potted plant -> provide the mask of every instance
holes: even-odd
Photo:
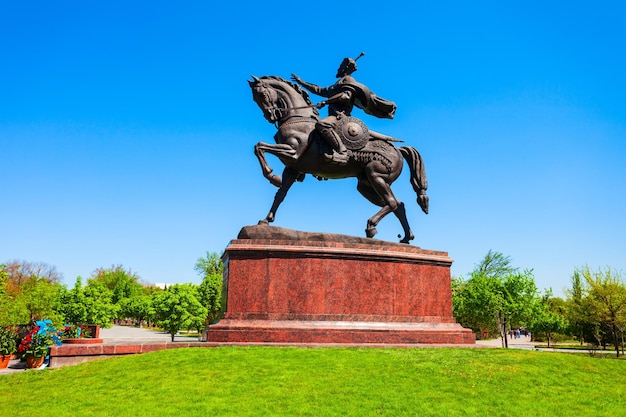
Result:
[[[23,338],[18,348],[18,353],[24,357],[28,368],[38,368],[42,366],[48,353],[49,346],[55,343],[59,345],[61,344],[56,331],[50,320],[42,320],[36,322],[36,326]]]
[[[93,344],[102,343],[102,339],[96,338],[98,337],[93,335],[92,329],[96,326],[90,325],[86,325],[66,324],[60,335],[64,344]],[[95,328],[97,334],[98,332],[99,328]]]
[[[12,356],[16,352],[17,346],[15,336],[15,329],[11,326],[0,326],[0,369],[7,367]]]
[[[66,324],[64,328],[61,333],[63,341],[69,339],[92,338],[91,333],[88,327],[74,324]]]

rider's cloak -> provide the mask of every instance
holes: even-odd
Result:
[[[339,80],[336,84],[343,84],[344,87],[347,86],[356,94],[355,105],[366,113],[379,118],[384,118],[393,119],[395,114],[396,106],[394,102],[378,97],[366,86],[358,82],[351,75],[346,75]]]

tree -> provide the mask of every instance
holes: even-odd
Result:
[[[538,298],[533,312],[532,319],[528,327],[533,334],[540,333],[545,333],[548,343],[548,347],[550,347],[553,334],[565,331],[567,328],[567,322],[565,318],[566,307],[565,303],[562,299],[553,297],[550,289],[542,297]]]
[[[497,282],[483,275],[473,274],[468,281],[458,278],[453,281],[453,303],[454,315],[460,324],[477,332],[485,330],[490,332],[499,331],[495,318],[494,312],[500,302],[496,299],[498,291],[496,287]]]
[[[502,284],[504,299],[501,313],[502,321],[502,335],[506,336],[506,327],[508,322],[509,327],[517,327],[527,325],[532,319],[533,307],[538,297],[538,292],[532,271],[528,269],[521,272],[517,272],[507,276],[502,279]],[[505,339],[505,344],[508,344]]]
[[[8,266],[5,264],[0,264],[0,296],[1,296],[7,293],[6,292],[5,287],[8,281],[9,274],[8,273]]]
[[[223,272],[224,268],[221,259],[217,253],[211,253],[207,252],[206,257],[198,259],[195,266],[196,272],[203,276],[202,282],[198,288],[199,298],[200,303],[207,309],[207,316],[205,322],[206,326],[218,319],[222,312],[223,286]]]
[[[102,283],[98,281],[94,281],[90,280],[84,289],[85,299],[87,303],[87,315],[86,322],[89,324],[96,324],[105,327],[111,327],[114,319],[119,311],[119,306],[113,302],[114,293]]]
[[[62,306],[60,309],[64,316],[66,323],[79,324],[95,324],[104,327],[110,327],[119,310],[119,306],[112,302],[113,297],[113,293],[103,282],[96,280],[89,280],[87,285],[83,286],[81,277],[77,277],[76,281],[73,289],[64,291],[61,296]]]
[[[581,345],[584,343],[583,325],[584,321],[584,313],[582,308],[583,288],[580,275],[578,271],[574,271],[571,280],[572,280],[571,301],[569,304],[568,312],[571,319],[570,321],[577,331]]]
[[[139,282],[139,277],[130,270],[126,271],[120,264],[107,269],[101,268],[96,270],[92,275],[89,281],[101,281],[112,293],[112,300],[113,304],[119,304],[122,299],[129,298],[134,296],[143,294],[143,287]]]
[[[150,295],[137,295],[130,298],[123,299],[120,304],[122,316],[134,319],[139,325],[141,327],[144,320],[148,320],[153,317],[155,313],[155,309],[153,305],[152,298]]]
[[[60,283],[62,276],[55,267],[42,262],[34,262],[13,260],[6,263],[5,270],[9,282],[19,287],[24,282],[34,276],[52,283]]]
[[[531,269],[522,272],[511,266],[510,258],[498,252],[494,252],[490,250],[482,261],[477,265],[467,281],[460,280],[456,282],[453,288],[453,304],[455,315],[461,324],[477,331],[484,328],[498,329],[503,341],[503,346],[508,347],[508,342],[506,338],[507,328],[529,322],[531,315],[533,302],[537,296],[537,290]]]
[[[59,276],[55,268],[42,263],[37,264],[25,262],[19,263],[14,261],[0,267],[0,284],[1,288],[0,301],[0,323],[7,325],[33,323],[37,320],[45,318],[58,322],[60,318],[56,313],[59,293],[62,288],[58,282]],[[42,276],[37,275],[40,272]]]
[[[174,341],[174,336],[180,329],[187,328],[196,328],[201,327],[207,316],[207,310],[198,300],[198,295],[196,287],[192,284],[176,284],[171,286],[164,291],[153,293],[153,303],[155,307],[156,317],[156,324],[171,335],[171,340]]]
[[[578,270],[575,270],[571,278],[572,288],[566,292],[567,296],[566,303],[566,314],[567,320],[572,328],[574,335],[578,337],[581,345],[585,343],[585,335],[598,333],[594,331],[595,325],[589,321],[589,317],[588,313],[589,307],[587,306],[588,302],[586,298],[586,293],[584,280]]]
[[[609,267],[594,272],[587,266],[579,271],[587,286],[586,290],[587,296],[588,320],[606,328],[612,337],[612,341],[618,357],[620,352],[620,347],[623,343],[623,334],[626,323],[626,285],[621,272],[615,271]]]
[[[223,263],[220,256],[214,252],[207,252],[205,256],[198,259],[195,265],[195,270],[199,275],[204,276],[212,274],[216,274],[223,275],[224,267]]]
[[[481,262],[475,266],[473,274],[480,275],[490,278],[500,278],[516,272],[519,268],[514,268],[511,264],[511,258],[502,254],[502,253],[489,250]]]
[[[7,319],[6,315],[9,304],[10,298],[6,292],[6,287],[8,280],[7,264],[0,264],[0,326],[4,325],[8,325]]]
[[[67,287],[63,289],[60,296],[61,302],[60,312],[64,317],[65,324],[71,323],[72,324],[87,324],[87,304],[85,297],[84,290],[81,277],[79,276],[76,280],[73,288],[68,290]]]

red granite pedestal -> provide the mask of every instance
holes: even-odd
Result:
[[[208,330],[208,342],[237,343],[356,344],[475,344],[475,334],[457,324],[452,314],[450,271],[452,261],[446,252],[427,250],[412,246],[350,236],[301,232],[269,226],[250,226],[242,229],[238,239],[231,241],[224,254],[225,267],[224,282],[227,293],[227,307],[225,318]]]

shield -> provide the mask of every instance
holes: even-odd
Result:
[[[344,145],[350,150],[358,150],[363,148],[367,144],[370,135],[366,126],[361,120],[353,117],[344,117],[339,120],[337,127],[337,131]]]

